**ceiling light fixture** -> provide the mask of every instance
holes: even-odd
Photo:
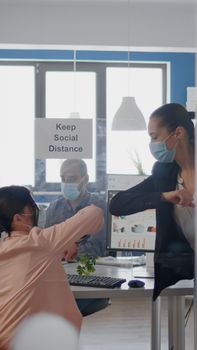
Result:
[[[130,28],[129,24],[130,12],[130,0],[128,0],[128,59],[127,57],[128,63],[128,96],[126,96],[122,97],[122,101],[120,106],[114,116],[112,123],[112,130],[124,131],[129,130],[144,130],[146,129],[146,125],[144,117],[141,111],[137,105],[134,96],[129,96],[130,86]]]
[[[76,77],[77,79],[76,74],[76,59],[77,55],[76,48],[73,53],[73,73],[74,71],[73,78],[73,111],[69,113],[69,118],[76,119],[80,118],[80,116],[79,112],[76,111]]]

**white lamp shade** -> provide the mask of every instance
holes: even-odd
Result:
[[[146,130],[146,125],[144,117],[142,113],[137,105],[134,97],[126,96],[128,97],[123,97],[122,102],[114,117],[112,124],[112,130],[120,130],[124,131],[129,130]]]

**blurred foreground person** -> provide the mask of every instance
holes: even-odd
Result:
[[[38,213],[38,208],[27,188],[19,186],[0,187],[0,230],[1,234],[0,247],[0,350],[9,350],[11,341],[15,328],[26,316],[40,312],[49,312],[61,316],[71,322],[79,331],[81,326],[82,316],[77,306],[69,285],[64,268],[61,263],[61,259],[64,254],[69,260],[76,251],[76,242],[85,234],[95,234],[103,226],[103,213],[101,209],[91,205],[81,210],[71,218],[60,224],[44,229],[37,227]]]

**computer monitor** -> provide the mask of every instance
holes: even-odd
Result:
[[[156,218],[155,209],[149,209],[144,211],[136,213],[131,215],[118,217],[110,214],[108,210],[107,223],[107,249],[114,252],[123,251],[134,251],[149,252],[153,252],[155,247],[156,227]],[[109,204],[114,195],[120,191],[114,190],[110,190],[108,193],[108,204]]]

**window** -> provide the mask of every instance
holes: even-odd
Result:
[[[107,151],[107,173],[112,174],[139,174],[139,170],[136,162],[141,164],[141,168],[145,174],[150,174],[154,160],[149,150],[149,137],[147,131],[117,131],[111,130],[111,126],[113,118],[122,101],[122,96],[135,96],[136,102],[143,114],[147,124],[150,114],[159,106],[165,103],[165,91],[162,86],[166,86],[166,80],[164,83],[164,76],[163,72],[164,68],[160,65],[152,67],[150,63],[149,66],[140,66],[131,68],[125,67],[120,68],[116,67],[111,67],[107,68]]]
[[[69,118],[71,112],[79,112],[80,118],[93,119],[93,159],[85,159],[88,168],[89,178],[90,182],[95,182],[96,176],[96,164],[95,160],[96,148],[96,134],[95,130],[96,110],[96,74],[93,72],[73,72],[55,71],[46,72],[46,118]],[[60,166],[63,160],[54,159],[46,160],[46,182],[60,182],[60,177],[59,172]]]
[[[149,174],[153,161],[148,148],[149,139],[146,131],[142,132],[120,132],[110,130],[113,117],[121,102],[122,96],[133,94],[147,121],[150,113],[161,104],[166,102],[166,87],[167,73],[166,64],[160,63],[136,63],[129,66],[129,80],[128,76],[128,66],[123,62],[114,63],[106,60],[102,62],[77,62],[77,70],[73,72],[73,62],[8,62],[0,64],[0,90],[1,96],[0,113],[5,117],[1,119],[1,135],[0,140],[2,152],[0,158],[4,170],[0,176],[0,186],[15,184],[31,185],[35,191],[40,193],[60,191],[60,180],[59,171],[62,160],[46,160],[34,159],[34,117],[53,118],[68,118],[70,112],[79,112],[81,118],[93,118],[93,159],[86,160],[90,177],[89,190],[94,191],[104,191],[106,184],[106,173],[113,174],[138,174],[135,164],[136,156],[140,159],[145,173]]]
[[[0,65],[0,94],[1,98],[0,109],[1,120],[0,137],[0,162],[1,166],[0,179],[0,186],[15,184],[15,185],[22,184],[34,186],[35,171],[34,160],[34,133],[35,103],[35,76],[34,67],[28,66],[6,65]]]

